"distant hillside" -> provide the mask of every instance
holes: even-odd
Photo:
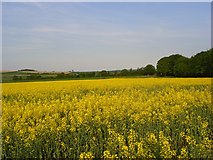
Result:
[[[30,71],[37,72],[37,70],[33,69],[22,69],[17,71]]]
[[[43,79],[52,79],[56,77],[57,75],[56,73],[50,72],[40,72],[36,70],[30,69],[21,69],[23,70],[14,71],[2,72],[1,76],[2,82],[6,82],[23,81],[27,81]]]

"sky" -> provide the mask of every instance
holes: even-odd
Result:
[[[160,58],[174,54],[180,54],[189,57],[201,51],[206,50],[211,48],[211,3],[179,3],[147,3],[143,2],[135,3],[82,3],[69,2],[65,3],[59,2],[49,2],[43,3],[34,2],[23,3],[25,2],[9,3],[4,2],[2,8],[2,57],[3,61],[2,70],[16,70],[26,68],[31,68],[43,71],[72,71],[113,70],[126,68],[128,69],[133,68],[143,67],[149,64],[156,66],[157,62]]]

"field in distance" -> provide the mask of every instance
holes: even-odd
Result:
[[[58,72],[44,72],[33,70],[32,71],[28,70],[20,70],[16,71],[2,71],[0,75],[1,76],[0,78],[2,81],[3,82],[8,82],[25,81],[30,81],[34,80],[31,78],[35,78],[39,76],[41,77],[39,78],[48,79],[55,78],[57,76]]]
[[[1,82],[6,83],[23,82],[27,82],[46,81],[51,81],[66,80],[95,79],[102,79],[120,77],[127,77],[125,78],[132,77],[156,77],[156,74],[150,75],[144,75],[139,69],[137,70],[132,70],[131,74],[125,69],[121,70],[117,70],[107,71],[104,70],[100,71],[88,71],[82,72],[84,71],[79,72],[69,71],[64,72],[46,71],[39,71],[32,69],[22,69],[24,70],[12,71],[4,71],[0,72],[0,78]]]
[[[3,83],[2,104],[2,122],[2,155],[6,158],[125,158],[211,158],[212,154],[212,114],[213,110],[211,102],[211,78],[116,78],[112,79],[92,80],[82,80],[15,83]]]

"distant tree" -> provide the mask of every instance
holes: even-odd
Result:
[[[134,74],[132,67],[131,69],[130,67],[129,71],[128,71],[130,76]]]
[[[121,76],[125,76],[129,75],[129,71],[126,69],[122,69],[120,73]]]
[[[169,56],[170,57],[164,57],[160,59],[157,63],[157,74],[160,76],[168,76],[185,77],[189,76],[194,77],[212,77],[213,63],[213,49],[211,49],[209,50],[200,52],[190,58],[188,58],[178,54]]]
[[[88,72],[88,75],[86,76],[91,77],[95,77],[95,72]]]
[[[144,67],[140,67],[142,68],[137,68],[137,75],[144,75]]]
[[[20,71],[38,71],[34,69],[20,69],[22,70],[17,70]]]
[[[170,75],[172,71],[171,70],[172,65],[171,64],[170,59],[168,57],[164,57],[160,59],[157,63],[157,74],[160,76],[166,76]]]
[[[164,57],[160,59],[157,63],[157,74],[160,76],[174,76],[174,66],[178,58],[183,57],[182,55],[176,54],[174,55],[172,55],[168,57]]]
[[[96,71],[95,73],[95,77],[100,77],[100,72]]]
[[[109,75],[107,71],[106,70],[102,70],[100,73],[101,78],[102,77],[105,77]]]
[[[144,71],[144,75],[154,75],[156,72],[155,67],[153,65],[149,64],[144,68],[143,73]]]
[[[79,72],[79,77],[81,78],[85,78],[86,76],[87,75],[83,72]]]
[[[65,77],[65,73],[64,72],[60,72],[62,73],[57,74],[57,78],[64,78]]]
[[[191,75],[194,76],[198,77],[203,76],[201,77],[205,76],[209,76],[209,77],[213,75],[211,74],[213,69],[213,51],[211,48],[210,50],[204,51],[201,52],[195,55],[190,58],[190,63]]]
[[[174,72],[174,76],[179,77],[186,77],[190,75],[190,64],[189,66],[190,59],[186,57],[182,56],[183,57],[179,57],[176,61],[174,65],[173,72]]]

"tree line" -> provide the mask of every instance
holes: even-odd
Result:
[[[160,76],[165,76],[184,77],[212,77],[213,61],[213,54],[212,49],[208,49],[210,50],[200,52],[193,56],[189,58],[186,57],[179,54],[175,54],[168,57],[164,57],[160,59],[157,63],[157,75]]]
[[[144,67],[139,68],[135,69],[125,69],[114,71],[106,71],[106,70],[91,72],[73,72],[70,74],[66,74],[62,73],[57,76],[62,78],[67,77],[77,78],[94,77],[110,77],[131,76],[157,76],[164,77],[168,76],[171,77],[212,77],[213,63],[213,54],[212,49],[210,49],[206,51],[203,51],[194,55],[189,58],[179,54],[173,54],[167,57],[163,57],[159,60],[158,60],[156,68],[153,65],[149,64]]]
[[[151,76],[168,77],[166,76],[173,77],[212,77],[213,63],[213,54],[212,49],[208,49],[210,50],[200,52],[189,58],[181,55],[179,54],[173,54],[167,57],[163,57],[159,60],[158,60],[156,68],[151,64],[149,64],[144,67],[139,68],[135,69],[126,69],[110,71],[102,70],[103,71],[83,72],[76,72],[72,71],[66,72],[62,72],[57,74],[52,77],[37,73],[31,74],[26,77],[26,80],[47,79],[63,79],[96,78],[118,77],[129,76]],[[22,77],[14,76],[13,80],[21,80],[24,78]]]
[[[154,66],[150,64],[149,64],[145,67],[143,67],[135,69],[126,69],[110,71],[104,70],[100,71],[86,72],[75,72],[65,73],[63,72],[58,74],[57,77],[58,78],[80,78],[95,77],[99,78],[110,77],[116,77],[131,76],[135,76],[150,75],[154,75],[156,74],[156,70]]]

